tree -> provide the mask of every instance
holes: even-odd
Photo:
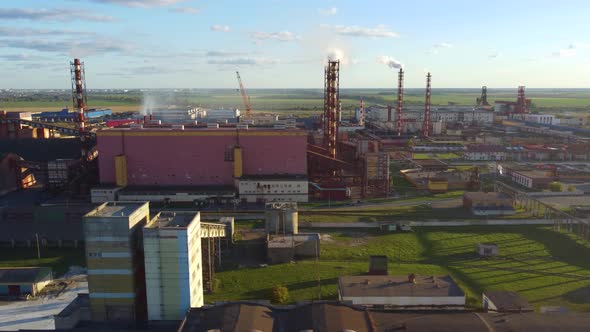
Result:
[[[287,287],[281,285],[277,285],[272,288],[271,301],[274,303],[280,304],[284,304],[288,302],[289,300],[289,292]]]
[[[572,185],[569,185],[567,188],[568,192],[574,192],[576,191],[576,187]]]
[[[551,192],[563,192],[564,190],[564,185],[561,183],[556,181],[549,183],[549,188]]]

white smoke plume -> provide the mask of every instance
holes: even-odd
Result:
[[[377,58],[377,62],[383,64],[388,65],[390,68],[395,69],[403,69],[403,64],[395,59],[389,56],[381,56]]]
[[[143,94],[143,98],[141,100],[141,107],[139,111],[140,115],[150,115],[158,106],[158,98],[148,92],[144,92]]]
[[[338,48],[330,48],[326,50],[326,56],[327,60],[332,61],[334,61],[339,60],[341,64],[348,64],[349,62],[348,56],[345,53],[342,49]]]

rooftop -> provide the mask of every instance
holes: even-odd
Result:
[[[382,297],[386,296],[393,297],[431,297],[464,296],[463,292],[453,280],[450,276],[415,276],[415,283],[409,282],[408,276],[364,276],[345,276],[339,278],[339,289],[343,297]]]
[[[523,176],[525,176],[531,178],[546,178],[551,177],[551,172],[548,170],[514,170],[514,173],[517,173]]]
[[[483,293],[496,306],[498,311],[506,312],[507,311],[519,312],[520,311],[533,311],[534,309],[524,297],[515,292],[505,291],[487,291]]]
[[[93,210],[89,212],[86,216],[89,217],[111,217],[115,218],[120,217],[127,217],[145,204],[147,203],[121,202],[107,202]]]
[[[500,192],[465,192],[464,197],[477,200],[496,199],[510,199],[511,197],[504,193]]]
[[[51,273],[51,268],[45,267],[24,267],[20,268],[0,268],[0,284],[10,284],[29,283],[33,283],[46,275]]]
[[[197,219],[200,213],[198,212],[182,212],[162,211],[155,216],[145,228],[186,228],[193,220]]]

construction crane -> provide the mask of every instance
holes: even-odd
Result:
[[[251,109],[250,100],[243,85],[240,75],[238,71],[236,71],[237,78],[239,83],[241,95],[243,100],[243,102],[246,108],[246,113],[245,118],[249,120],[251,119]]]

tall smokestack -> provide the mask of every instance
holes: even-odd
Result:
[[[422,135],[426,137],[430,136],[429,135],[430,125],[430,121],[431,99],[431,76],[430,71],[427,75],[427,83],[425,97],[425,109],[423,125],[422,130]]]
[[[403,83],[404,75],[403,68],[399,68],[398,81],[398,85],[397,108],[397,124],[396,122],[397,135],[400,136],[403,129]]]
[[[85,80],[84,63],[80,61],[77,57],[71,64],[72,84],[72,92],[74,108],[77,114],[76,116],[76,120],[79,131],[82,133],[85,131],[84,114],[85,109],[86,105],[86,95]]]

